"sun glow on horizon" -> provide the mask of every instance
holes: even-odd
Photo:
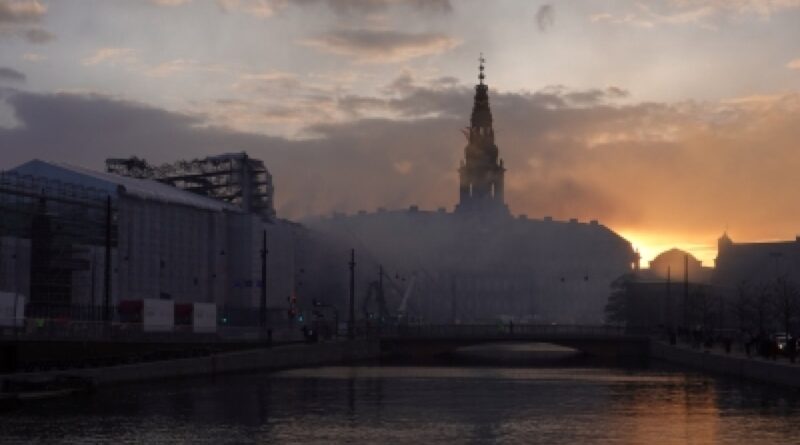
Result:
[[[678,236],[666,233],[658,233],[646,232],[634,229],[620,229],[615,231],[621,236],[630,241],[634,249],[640,253],[641,257],[641,268],[649,267],[649,262],[661,253],[670,249],[675,248],[686,251],[701,261],[704,266],[709,267],[713,267],[717,252],[716,245],[699,242],[697,238],[708,238],[702,236],[695,238],[694,236],[688,239],[684,236]],[[708,237],[713,240],[716,238]]]

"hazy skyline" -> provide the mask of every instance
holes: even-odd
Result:
[[[630,239],[646,259],[671,246],[686,247],[710,266],[717,237],[727,228],[734,240],[792,239],[799,232],[800,204],[791,198],[800,159],[800,0],[518,1],[432,0],[235,0],[70,1],[0,0],[0,168],[8,168],[34,157],[100,168],[105,157],[139,155],[155,163],[242,149],[265,161],[275,177],[278,215],[286,217],[419,204],[422,208],[453,207],[457,199],[457,166],[465,143],[459,129],[467,125],[480,52],[487,57],[487,77],[499,149],[507,167],[507,199],[513,212],[538,217],[597,219]]]

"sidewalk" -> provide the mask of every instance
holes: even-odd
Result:
[[[791,364],[787,358],[773,360],[755,356],[749,357],[741,350],[732,349],[731,354],[726,354],[724,349],[718,347],[709,349],[699,348],[695,349],[686,344],[670,345],[666,342],[653,339],[650,346],[651,357],[657,359],[712,373],[773,384],[795,387],[800,387],[800,363]]]
[[[690,344],[678,342],[674,347],[697,352],[701,352],[711,354],[728,357],[753,360],[769,363],[781,364],[791,366],[800,366],[800,355],[798,355],[795,363],[792,363],[788,357],[782,355],[778,355],[775,360],[770,358],[766,358],[755,352],[755,346],[751,351],[751,355],[747,355],[743,345],[739,344],[734,344],[731,349],[730,353],[727,353],[722,345],[716,342],[712,348],[706,348],[702,346],[698,348],[692,348]]]

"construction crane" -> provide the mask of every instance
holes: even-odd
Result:
[[[370,282],[367,287],[367,292],[362,304],[362,309],[365,319],[370,320],[376,320],[381,323],[396,322],[406,319],[408,308],[408,303],[413,291],[416,279],[415,275],[412,276],[404,291],[400,287],[396,282],[386,275],[382,266],[379,266],[379,272],[378,279]],[[384,290],[384,277],[388,278],[392,288],[398,295],[402,295],[400,303],[394,314],[391,313],[388,307]],[[373,301],[376,307],[377,312],[370,311],[370,307]]]
[[[365,319],[369,320],[373,320],[377,319],[381,324],[391,320],[391,315],[388,309],[385,297],[383,284],[384,272],[382,265],[379,268],[378,279],[370,282],[367,287],[367,292],[362,304],[362,309]],[[370,303],[374,300],[377,307],[377,313],[371,312],[370,309]]]
[[[403,295],[403,297],[399,305],[397,312],[397,320],[406,320],[408,307],[408,303],[413,291],[416,281],[416,275],[413,274]]]

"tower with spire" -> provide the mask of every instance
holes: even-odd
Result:
[[[465,158],[461,162],[459,170],[460,183],[459,202],[456,208],[456,213],[489,214],[499,214],[504,215],[510,213],[504,201],[504,177],[505,169],[497,147],[494,141],[494,137],[492,116],[489,104],[488,87],[484,82],[485,60],[482,55],[479,59],[479,82],[475,87],[474,103],[469,127],[463,130],[468,142],[465,148]]]

